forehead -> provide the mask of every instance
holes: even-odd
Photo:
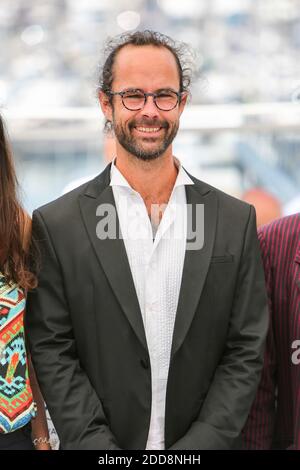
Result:
[[[150,46],[152,45],[140,46],[126,45],[116,55],[113,71],[114,80],[113,81],[113,89],[123,89],[127,87],[132,87],[141,88],[145,90],[153,90],[161,88],[170,87],[177,89],[179,88],[179,73],[177,64],[174,56],[171,51],[164,47]]]

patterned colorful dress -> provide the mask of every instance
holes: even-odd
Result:
[[[23,320],[26,300],[24,290],[16,284],[12,283],[8,284],[0,272],[0,433],[8,433],[26,425],[36,414],[36,405],[34,401],[29,381],[28,364],[25,345],[24,328]]]

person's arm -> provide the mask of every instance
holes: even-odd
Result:
[[[108,450],[119,449],[115,439],[108,425],[101,402],[85,372],[82,368],[78,359],[69,308],[64,288],[61,269],[48,229],[39,211],[33,213],[32,231],[39,248],[41,258],[38,279],[38,288],[28,293],[26,319],[27,334],[31,351],[32,359],[41,389],[59,437],[62,449],[69,450]]]
[[[49,437],[49,432],[47,424],[47,420],[46,416],[44,400],[42,396],[31,360],[30,355],[28,355],[28,360],[29,378],[34,400],[36,404],[37,408],[37,413],[36,417],[31,419],[32,433],[32,440],[34,444],[36,450],[51,450],[50,442]]]
[[[262,374],[260,384],[245,427],[243,431],[243,444],[245,449],[254,449],[267,450],[271,449],[274,431],[275,419],[275,406],[276,376],[276,357],[273,330],[273,321],[272,292],[273,288],[272,273],[268,249],[264,236],[263,229],[259,233],[259,237],[267,287],[270,320],[270,324],[268,333]]]
[[[241,446],[241,432],[246,420],[258,386],[263,360],[263,351],[268,325],[267,299],[265,289],[264,276],[257,236],[255,210],[251,207],[247,226],[245,231],[243,251],[241,258],[236,289],[223,357],[216,370],[206,397],[199,414],[185,435],[169,448],[172,450],[179,449],[187,450],[224,449],[231,449]],[[204,359],[195,357],[195,361]]]
[[[45,410],[45,405],[37,380],[34,370],[29,352],[27,350],[28,371],[29,379],[34,401],[36,403],[37,411],[36,417],[31,419],[32,433],[32,440],[36,450],[51,450],[47,420]],[[26,212],[20,213],[20,215],[24,221],[22,234],[23,246],[24,250],[28,252],[30,244],[31,234],[31,220],[29,216]]]

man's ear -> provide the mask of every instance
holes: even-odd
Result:
[[[187,103],[188,97],[189,96],[188,92],[183,92],[181,98],[179,106],[179,110],[180,116],[183,111]]]
[[[102,111],[106,118],[107,119],[110,121],[112,121],[112,105],[111,105],[109,96],[106,94],[101,90],[100,90],[98,94],[98,96],[100,104]]]

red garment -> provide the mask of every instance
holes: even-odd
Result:
[[[281,448],[300,449],[300,302],[300,212],[298,214],[280,219],[259,230],[259,235],[269,300],[270,318],[270,326],[267,341],[262,375],[260,385],[247,422],[243,432],[244,446],[248,449],[260,449]]]

